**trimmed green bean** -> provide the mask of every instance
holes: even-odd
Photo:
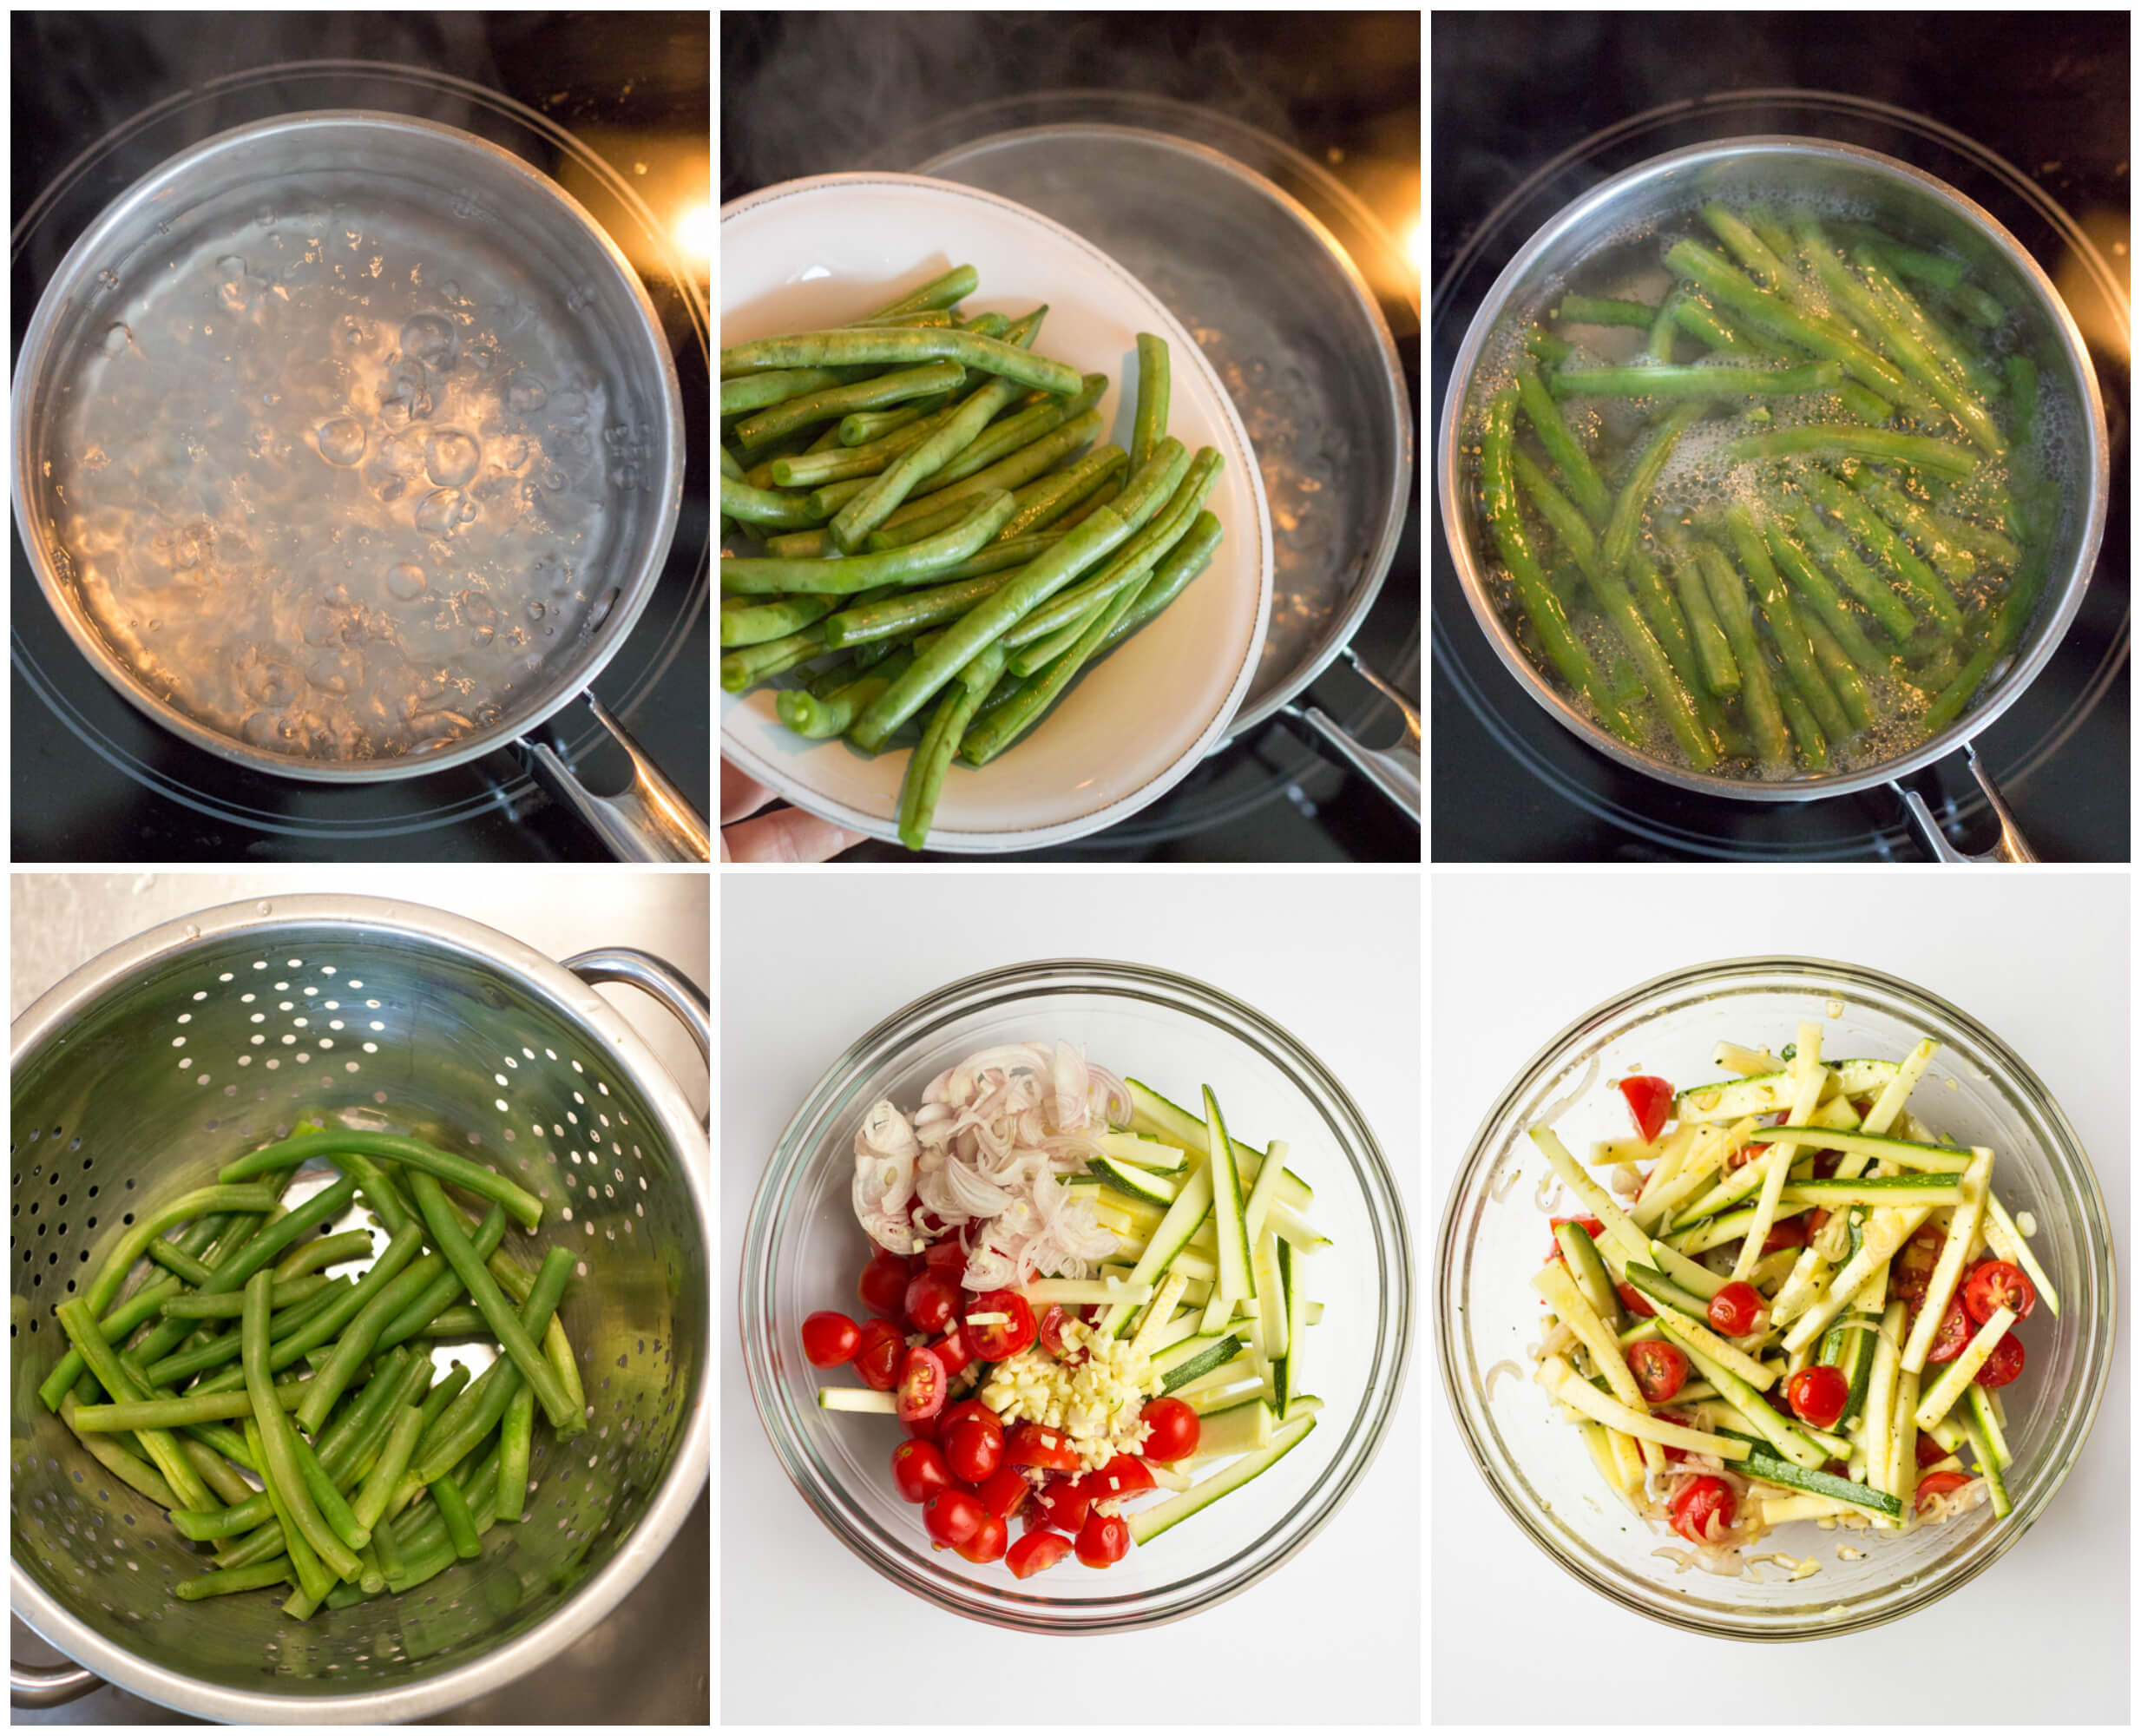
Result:
[[[954,359],[971,371],[995,374],[1017,384],[1067,396],[1079,391],[1079,372],[1061,364],[1035,356],[1006,342],[962,331],[849,330],[805,332],[724,347],[720,356],[720,375],[725,379],[746,368],[877,364],[910,365],[929,359]]]
[[[1108,631],[1094,657],[1104,656],[1162,613],[1207,566],[1223,537],[1223,528],[1215,516],[1207,510],[1199,514],[1186,536],[1156,571],[1132,610]]]
[[[845,733],[863,708],[890,687],[912,661],[912,650],[903,647],[879,663],[864,671],[824,699],[807,693],[785,689],[776,696],[776,711],[783,724],[806,740],[834,740]]]
[[[724,592],[752,595],[785,592],[827,598],[845,597],[883,584],[913,584],[976,554],[1011,519],[1018,506],[1013,496],[1000,489],[988,489],[961,503],[962,513],[953,528],[892,551],[815,561],[785,561],[772,559],[729,559],[720,563],[720,582]]]
[[[298,1458],[294,1432],[277,1398],[268,1364],[271,1273],[260,1272],[248,1280],[246,1309],[242,1322],[243,1346],[242,1364],[260,1443],[262,1476],[272,1499],[288,1516],[292,1529],[338,1577],[354,1580],[361,1568],[353,1552],[329,1526],[313,1502]]]
[[[830,596],[774,596],[724,597],[719,610],[719,641],[725,650],[759,645],[794,635],[832,611],[837,603]],[[724,569],[733,563],[726,560],[721,563]]]
[[[741,523],[785,529],[806,529],[819,523],[811,514],[807,498],[755,487],[746,483],[723,477],[719,478],[719,511]]]
[[[909,756],[897,811],[898,834],[904,846],[917,852],[924,846],[948,770],[979,707],[1003,674],[1005,653],[1001,640],[986,647],[962,668],[957,678],[944,688],[919,746]]]
[[[1774,517],[1766,525],[1771,554],[1791,583],[1851,661],[1868,674],[1878,676],[1888,669],[1888,659],[1874,648],[1833,582],[1809,555],[1791,538],[1783,522]]]
[[[985,429],[968,448],[917,487],[912,500],[900,510],[907,513],[956,483],[974,478],[1093,409],[1107,388],[1107,377],[1098,373],[1084,376],[1080,391],[1068,398],[1049,397]],[[1085,442],[1073,439],[1052,448],[1056,456],[1063,456]],[[1014,486],[1041,472],[1035,469],[1008,485],[1000,478],[992,479],[993,486]],[[1101,424],[1096,416],[1092,425],[1096,435]],[[894,514],[887,524],[901,522],[899,514]]]
[[[1724,552],[1709,542],[1698,542],[1692,551],[1706,581],[1714,610],[1731,646],[1740,678],[1742,705],[1753,735],[1757,754],[1764,768],[1777,773],[1787,770],[1791,763],[1784,717],[1767,664],[1755,635],[1750,602],[1744,581]]]
[[[1017,503],[1012,523],[1036,500],[1047,498],[1061,477],[1076,470],[1084,477],[1113,475],[1120,467],[1121,449],[1110,444],[1080,459],[1069,470],[1046,475],[1058,461],[1087,445],[1102,430],[1098,413],[1087,410],[1066,421],[1061,426],[940,494],[913,500],[891,515],[865,541],[873,550],[901,547],[936,534],[955,522],[967,502],[990,490],[1013,489]],[[1031,531],[1007,533],[1000,529],[995,541],[1011,541]]]
[[[525,1189],[480,1164],[404,1135],[338,1129],[302,1134],[254,1153],[226,1167],[221,1173],[225,1180],[240,1180],[266,1169],[301,1162],[316,1156],[332,1162],[338,1151],[387,1161],[429,1174],[501,1205],[523,1229],[532,1231],[540,1226],[543,1210],[541,1201]]]
[[[1555,397],[1599,396],[1636,398],[1656,397],[1702,397],[1706,398],[1800,394],[1836,389],[1844,378],[1841,364],[1833,361],[1820,361],[1780,371],[1735,365],[1662,365],[1556,372],[1547,382]]]
[[[1950,540],[1931,516],[1928,507],[1900,491],[1876,471],[1863,468],[1849,479],[1852,487],[1897,533],[1906,538],[1940,574],[1952,583],[1966,583],[1975,573],[1975,557],[1967,548]]]
[[[1826,682],[1837,696],[1853,731],[1862,730],[1871,724],[1875,709],[1862,674],[1817,613],[1800,615],[1799,622],[1810,641],[1816,661]]]
[[[1618,573],[1629,558],[1658,480],[1683,433],[1702,414],[1703,404],[1692,404],[1678,407],[1652,431],[1638,455],[1617,498],[1602,543],[1602,558],[1608,569]]]
[[[1627,326],[1647,330],[1655,319],[1658,310],[1652,306],[1631,300],[1566,294],[1555,311],[1555,316],[1568,324]]]
[[[882,409],[913,398],[956,390],[964,383],[965,371],[957,361],[940,360],[893,371],[848,385],[827,386],[774,404],[735,424],[730,431],[746,451],[791,437],[811,424],[843,418],[850,411]]]
[[[1809,636],[1798,620],[1782,578],[1770,556],[1766,542],[1746,508],[1736,505],[1727,510],[1724,518],[1742,571],[1752,585],[1755,597],[1766,620],[1791,687],[1809,707],[1828,740],[1842,746],[1854,733],[1844,710],[1822,676]]]
[[[1780,686],[1778,695],[1781,709],[1794,743],[1810,770],[1818,773],[1827,771],[1829,762],[1829,746],[1814,713],[1791,685]]]
[[[196,1423],[232,1419],[251,1414],[251,1399],[245,1391],[210,1393],[75,1406],[76,1432],[128,1432],[144,1428],[177,1430]],[[286,1410],[297,1409],[311,1381],[278,1383],[273,1390]]]
[[[273,1458],[257,1419],[248,1419],[246,1428],[247,1443],[263,1470],[264,1491],[274,1513],[273,1529],[279,1532],[299,1588],[315,1607],[332,1588],[336,1574],[330,1569],[303,1529],[298,1524],[288,1498],[289,1483],[266,1470]],[[227,1571],[251,1564],[234,1561],[227,1563]],[[289,1480],[303,1487],[293,1470]],[[342,1546],[327,1533],[338,1549]]]
[[[1854,457],[1907,464],[1948,476],[1967,477],[1976,468],[1977,458],[1967,449],[1933,437],[1910,435],[1878,429],[1857,429],[1826,424],[1812,424],[1744,436],[1726,444],[1723,450],[1734,463],[1766,462],[1802,455],[1829,459]]]
[[[387,1499],[403,1478],[426,1420],[421,1409],[406,1405],[393,1415],[383,1450],[365,1477],[352,1508],[356,1519],[379,1540]],[[523,1384],[521,1390],[533,1404],[533,1391]]]
[[[69,1395],[62,1397],[59,1413],[85,1450],[121,1482],[166,1509],[177,1509],[184,1504],[164,1476],[150,1463],[127,1450],[121,1443],[99,1432],[83,1430],[76,1421],[80,1409]]]
[[[433,1318],[463,1295],[460,1281],[437,1254],[430,1254],[415,1264],[430,1273],[423,1287],[416,1291],[399,1313],[393,1316],[381,1332],[376,1348],[384,1350],[417,1336]],[[502,1208],[493,1204],[472,1234],[472,1244],[479,1257],[489,1262],[502,1241],[505,1222]]]
[[[1915,631],[1915,621],[1908,606],[1887,582],[1870,570],[1836,529],[1822,520],[1811,500],[1786,498],[1783,504],[1794,526],[1811,546],[1825,567],[1874,617],[1900,648]]]
[[[369,1540],[369,1529],[357,1522],[346,1503],[302,1434],[293,1430],[289,1436],[291,1446],[308,1493],[330,1529],[352,1552],[361,1549]]]
[[[116,1403],[140,1403],[147,1400],[149,1390],[123,1367],[121,1352],[101,1338],[89,1298],[84,1295],[60,1305],[56,1314],[62,1330],[82,1354],[89,1371]],[[132,1430],[143,1452],[182,1504],[189,1508],[210,1508],[216,1501],[172,1434],[165,1428],[152,1427]]]
[[[961,265],[906,293],[862,318],[865,320],[895,318],[906,313],[952,307],[978,289],[979,273],[972,265]]]
[[[523,1517],[530,1465],[534,1394],[523,1383],[516,1391],[502,1422],[496,1502],[496,1518],[502,1522],[516,1523]]]
[[[743,414],[840,384],[842,375],[827,369],[772,370],[719,383],[719,414],[724,418]],[[728,475],[728,457],[725,445],[723,473]]]
[[[1139,366],[1139,393],[1128,460],[1133,470],[1140,468],[1150,457],[1156,445],[1167,436],[1171,390],[1169,347],[1165,339],[1156,334],[1139,332],[1135,339]]]
[[[292,1579],[293,1572],[288,1555],[279,1555],[269,1561],[246,1568],[209,1570],[176,1582],[172,1588],[175,1595],[185,1601],[199,1601],[217,1596],[261,1589]]]
[[[1809,467],[1799,478],[1817,503],[1836,516],[1846,529],[1894,570],[1914,595],[1926,604],[1939,623],[1949,632],[1960,631],[1963,624],[1960,611],[1947,587],[1916,554],[1856,496],[1827,471]]]
[[[277,1295],[279,1299],[282,1285],[332,1266],[371,1257],[377,1248],[371,1231],[363,1227],[314,1239],[292,1250],[274,1269],[279,1286]],[[233,1314],[242,1313],[242,1296],[230,1295],[217,1299],[230,1305]]]
[[[1569,427],[1535,365],[1527,359],[1519,364],[1515,372],[1521,408],[1570,495],[1594,525],[1604,527],[1611,517],[1612,496],[1581,442]]]

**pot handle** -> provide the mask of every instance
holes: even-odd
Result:
[[[105,1685],[103,1679],[84,1667],[70,1662],[52,1666],[32,1665],[10,1658],[11,1707],[28,1711],[49,1709],[74,1700]]]
[[[1320,707],[1285,705],[1279,711],[1329,746],[1350,766],[1405,812],[1416,825],[1422,823],[1421,746],[1423,728],[1417,707],[1389,682],[1367,667],[1349,644],[1341,654],[1358,674],[1398,709],[1405,723],[1405,734],[1398,745],[1385,750],[1369,749]]]
[[[1935,861],[1946,864],[2035,863],[2040,860],[2021,832],[1973,744],[1965,748],[1967,763],[2000,824],[2000,838],[1992,850],[1975,857],[1955,849],[1944,834],[1922,798],[1914,791],[1892,783],[1923,843]]]
[[[625,983],[640,990],[661,1003],[686,1029],[702,1058],[710,1067],[710,1006],[708,999],[684,974],[659,957],[633,948],[593,950],[562,961],[565,968],[590,984]]]
[[[626,753],[633,767],[632,782],[617,797],[600,797],[586,788],[552,747],[541,741],[528,741],[533,779],[546,793],[576,814],[620,860],[637,862],[709,862],[712,845],[706,824],[683,793],[644,753],[591,691],[583,696],[594,718]]]

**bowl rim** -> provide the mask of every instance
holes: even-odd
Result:
[[[1221,990],[1162,968],[1120,961],[1061,958],[1023,961],[969,975],[916,997],[870,1028],[828,1065],[784,1128],[760,1177],[745,1221],[737,1289],[737,1332],[753,1406],[773,1455],[806,1505],[843,1545],[890,1581],[951,1614],[1013,1630],[1052,1635],[1126,1632],[1158,1627],[1215,1608],[1283,1566],[1333,1518],[1373,1463],[1397,1415],[1410,1367],[1415,1274],[1404,1200],[1369,1121],[1319,1058],[1281,1024]],[[1388,1269],[1378,1351],[1356,1417],[1329,1467],[1289,1512],[1313,1509],[1307,1519],[1244,1569],[1237,1555],[1179,1588],[1176,1603],[1147,1608],[1148,1594],[1080,1601],[1067,1616],[1056,1606],[963,1579],[964,1596],[907,1568],[898,1556],[879,1551],[821,1501],[799,1470],[796,1449],[782,1426],[778,1384],[760,1352],[769,1320],[753,1307],[773,1278],[764,1252],[772,1246],[780,1192],[805,1154],[803,1142],[840,1099],[845,1084],[915,1047],[921,1020],[945,1023],[1037,992],[1093,993],[1127,998],[1195,1016],[1198,1009],[1241,1023],[1242,1030],[1214,1021],[1233,1042],[1253,1037],[1284,1049],[1319,1108],[1339,1115]],[[1275,1535],[1267,1529],[1245,1547],[1263,1550]]]
[[[1610,996],[1566,1024],[1523,1064],[1480,1121],[1449,1186],[1438,1227],[1435,1307],[1438,1370],[1453,1422],[1474,1470],[1521,1533],[1573,1579],[1623,1608],[1678,1631],[1709,1638],[1780,1644],[1836,1638],[1872,1629],[1924,1609],[1982,1574],[2013,1547],[2057,1494],[2088,1443],[2108,1384],[2118,1323],[2117,1248],[2102,1192],[2081,1137],[2040,1077],[2002,1038],[1946,998],[1895,974],[1809,954],[1752,956],[1706,961],[1668,971]],[[2092,1386],[2082,1396],[2067,1454],[2049,1464],[2033,1512],[1988,1529],[1984,1549],[1951,1566],[1914,1599],[1869,1615],[1859,1615],[1822,1628],[1757,1629],[1695,1619],[1651,1605],[1587,1570],[1537,1529],[1527,1511],[1495,1473],[1461,1397],[1463,1376],[1456,1360],[1461,1335],[1448,1329],[1458,1301],[1451,1287],[1460,1246],[1460,1216],[1498,1126],[1542,1075],[1586,1033],[1660,996],[1728,976],[1794,971],[1859,981],[1916,1003],[1959,1029],[2011,1069],[2011,1083],[2029,1097],[2072,1160],[2085,1226],[2102,1246],[2105,1307],[2092,1325],[2104,1343]]]
[[[2071,628],[2092,575],[2109,513],[2110,438],[2101,387],[2079,325],[2042,266],[1997,217],[1969,196],[1923,169],[1881,152],[1816,135],[1749,133],[1676,148],[1631,165],[1572,198],[1535,230],[1495,279],[1468,326],[1450,369],[1438,432],[1437,490],[1444,536],[1457,578],[1478,628],[1524,693],[1580,740],[1623,766],[1681,790],[1755,803],[1814,801],[1887,785],[1959,750],[2006,712],[2039,674]],[[1486,576],[1467,532],[1462,442],[1468,388],[1488,338],[1507,311],[1509,294],[1533,263],[1578,219],[1620,198],[1630,185],[1706,160],[1754,159],[1764,155],[1830,157],[1858,164],[1955,212],[1987,237],[2032,288],[2072,369],[2086,457],[2087,504],[2072,566],[2060,593],[2038,602],[2042,624],[1991,694],[1939,733],[1895,757],[1855,771],[1809,776],[1774,783],[1700,773],[1632,749],[1584,713],[1532,664],[1486,595]]]

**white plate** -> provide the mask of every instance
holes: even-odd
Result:
[[[1208,506],[1226,529],[1211,564],[1159,618],[1087,674],[1032,736],[979,771],[957,763],[948,776],[928,843],[934,851],[994,854],[1056,845],[1102,830],[1158,799],[1218,743],[1246,691],[1263,646],[1272,589],[1271,531],[1255,456],[1232,404],[1193,339],[1149,291],[1113,260],[1071,232],[1013,202],[962,186],[902,174],[839,174],[781,184],[723,207],[720,236],[721,341],[725,345],[850,320],[962,263],[976,267],[981,288],[963,308],[1015,315],[1049,306],[1035,351],[1113,381],[1098,406],[1109,438],[1127,448],[1135,410],[1136,333],[1161,334],[1171,348],[1170,432],[1192,450],[1214,446],[1225,461]],[[778,723],[770,684],[742,695],[719,694],[723,757],[799,807],[881,839],[894,840],[905,750],[865,757],[844,742],[805,741]]]

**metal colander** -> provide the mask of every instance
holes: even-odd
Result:
[[[645,955],[605,951],[559,964],[504,935],[421,906],[353,897],[308,896],[223,907],[156,929],[100,956],[40,999],[15,1023],[12,1085],[13,1597],[16,1614],[87,1670],[164,1704],[216,1720],[384,1722],[418,1718],[495,1688],[554,1656],[609,1611],[655,1560],[692,1509],[708,1472],[709,1215],[706,1136],[683,1094],[593,983],[626,979],[664,1001],[706,1046],[705,1005],[677,972]],[[578,1358],[589,1410],[588,1431],[563,1448],[537,1428],[527,1519],[487,1535],[483,1553],[410,1594],[286,1621],[272,1595],[181,1601],[173,1587],[206,1565],[154,1505],[111,1477],[36,1397],[35,1389],[68,1348],[53,1312],[86,1284],[126,1224],[314,1113],[339,1124],[404,1131],[490,1164],[544,1200],[537,1236],[506,1241],[532,1269],[542,1245],[561,1241],[576,1258],[562,1316]]]

